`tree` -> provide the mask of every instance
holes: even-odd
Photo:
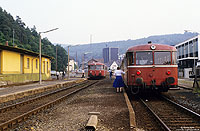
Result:
[[[17,47],[22,48],[36,52],[40,53],[39,52],[39,36],[35,26],[32,27],[34,28],[29,29],[19,16],[16,16],[16,20],[14,20],[12,16],[0,7],[0,44],[5,43],[5,41],[8,41],[10,46],[11,44],[12,46],[13,29],[14,31],[15,40],[14,43]],[[55,63],[56,51],[56,47],[46,38],[44,38],[40,41],[42,41],[42,54],[50,56],[53,58],[52,61],[52,70],[55,70],[56,65],[55,67],[56,61]],[[65,69],[67,62],[67,53],[65,49],[59,45],[58,46],[58,70],[62,71],[64,67]]]

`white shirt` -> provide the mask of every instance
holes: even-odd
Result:
[[[114,75],[117,76],[122,76],[120,75],[124,74],[126,73],[121,70],[115,70]]]

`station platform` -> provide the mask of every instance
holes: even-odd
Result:
[[[194,79],[191,78],[187,79],[179,78],[178,81],[178,85],[185,88],[192,89],[193,89],[193,87]]]
[[[5,87],[1,87],[0,90],[0,103],[7,102],[13,100],[22,98],[26,96],[35,95],[33,94],[41,93],[47,91],[54,90],[62,87],[65,86],[72,84],[81,82],[87,79],[81,78],[71,78],[68,80],[65,79],[61,80],[44,81],[43,80],[41,84],[37,83],[27,84],[23,85],[11,86],[12,85]]]

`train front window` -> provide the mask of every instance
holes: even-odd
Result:
[[[153,59],[152,52],[148,51],[144,51],[146,52],[136,52],[136,65],[152,65],[153,63]]]
[[[103,66],[101,65],[96,65],[96,70],[103,70]]]
[[[95,65],[90,65],[88,66],[89,70],[95,70]]]
[[[154,52],[154,61],[156,62],[153,62],[157,65],[170,65],[171,63],[171,54],[168,50],[168,52],[166,51],[164,52]]]

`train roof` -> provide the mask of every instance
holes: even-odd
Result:
[[[96,62],[90,62],[92,63],[88,63],[88,65],[106,65],[104,63]]]
[[[128,48],[127,52],[132,52],[138,50],[166,50],[169,51],[167,50],[172,51],[176,51],[176,48],[173,46],[166,45],[162,44],[156,44],[152,43],[150,44],[146,44],[133,46],[129,48]]]

